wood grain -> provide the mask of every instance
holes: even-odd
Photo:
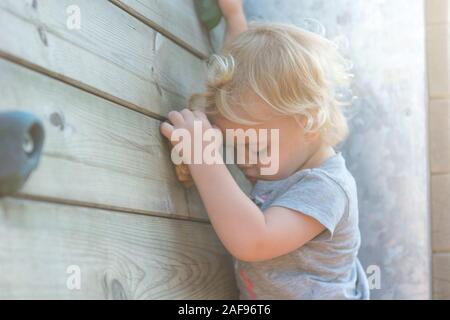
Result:
[[[433,272],[432,276],[433,284],[433,299],[450,300],[450,252],[446,253],[433,253]]]
[[[0,111],[17,110],[35,113],[43,122],[46,132],[46,141],[44,147],[44,155],[37,171],[33,174],[23,190],[24,195],[38,196],[53,200],[68,201],[85,205],[98,206],[120,210],[152,214],[165,214],[177,217],[206,219],[207,215],[200,201],[195,207],[195,211],[188,211],[186,191],[177,181],[167,142],[159,132],[159,121],[143,115],[57,81],[8,62],[0,60],[0,86],[2,90],[2,99],[0,99]],[[199,200],[195,196],[191,202]],[[196,190],[189,191],[195,194]]]
[[[200,24],[194,5],[194,0],[173,0],[169,1],[141,0],[108,0],[130,14],[188,50],[202,59],[207,59],[211,53],[219,53],[222,49],[226,26],[225,19],[221,20],[218,26],[209,32]]]
[[[450,174],[431,175],[431,198],[430,196],[432,214],[431,221],[431,227],[432,246],[434,251],[445,252],[450,252],[450,199],[449,195],[450,185]]]
[[[211,299],[236,299],[236,289],[230,257],[208,224],[136,215],[130,215],[108,211],[12,199],[0,199],[0,299]],[[70,276],[80,274],[80,290],[70,290],[66,284]],[[80,273],[67,271],[70,266],[79,267]]]
[[[202,26],[197,16],[195,9],[193,0],[176,0],[166,1],[144,0],[110,0],[110,1],[137,18],[174,41],[201,58],[208,57],[211,52],[211,46],[209,46],[208,32]]]
[[[0,4],[0,56],[16,62],[117,103],[160,119],[166,116],[169,111],[186,107],[186,97],[195,92],[203,91],[206,78],[206,66],[205,62],[166,37],[141,22],[106,0],[61,0],[57,1],[47,0],[34,1],[22,0],[2,0]],[[71,4],[80,8],[81,28],[73,30],[66,27],[69,15],[66,11]]]

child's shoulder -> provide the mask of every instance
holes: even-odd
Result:
[[[281,198],[285,200],[306,202],[313,206],[327,205],[341,207],[347,205],[349,201],[352,202],[357,198],[356,183],[354,177],[347,168],[345,160],[341,152],[339,152],[325,161],[318,167],[302,170],[293,175],[277,186],[276,190],[273,195],[272,200],[275,202]]]
[[[294,201],[300,198],[306,199],[310,202],[315,202],[330,201],[330,199],[340,199],[347,200],[356,196],[356,184],[352,175],[348,170],[346,166],[345,161],[341,153],[338,153],[327,160],[318,167],[299,171],[285,179],[276,181],[258,181],[252,191],[252,197],[261,203],[265,202],[266,207],[267,206],[281,196],[285,199],[290,198]]]
[[[316,179],[328,179],[332,181],[345,190],[350,191],[348,189],[356,187],[356,183],[354,178],[350,171],[348,170],[345,159],[340,151],[337,154],[327,160],[318,167],[311,169],[308,173],[309,176],[312,176]]]
[[[276,186],[286,190],[293,188],[307,189],[316,190],[323,194],[327,191],[330,192],[339,193],[339,188],[345,193],[351,192],[356,186],[355,179],[346,166],[346,162],[341,152],[339,152],[328,159],[319,166],[314,168],[306,169],[297,172]]]

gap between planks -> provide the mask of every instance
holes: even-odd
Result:
[[[48,69],[44,68],[29,61],[0,50],[0,58],[25,68],[61,82],[98,97],[111,102],[117,105],[131,110],[160,121],[166,121],[167,118],[138,106],[134,104],[97,89],[84,83]],[[99,209],[110,211],[158,217],[162,218],[210,224],[210,220],[171,214],[160,213],[136,209],[130,209],[121,207],[105,205],[100,205],[82,201],[61,199],[44,196],[40,196],[20,194],[16,194],[12,198],[22,199],[43,202],[81,207]],[[201,59],[205,59],[205,55],[160,27],[129,7],[113,0],[108,0],[113,4],[139,20],[167,37],[194,55]]]
[[[13,63],[21,66],[30,70],[59,81],[76,88],[118,105],[139,113],[159,121],[166,121],[167,118],[158,114],[152,112],[136,105],[119,98],[115,97],[108,93],[104,92],[78,81],[63,75],[47,69],[23,59],[17,57],[1,50],[0,51],[0,58]]]
[[[105,205],[101,205],[75,200],[69,200],[44,196],[28,195],[19,193],[11,196],[9,198],[16,199],[34,201],[78,207],[85,208],[97,209],[116,212],[140,215],[152,217],[164,218],[172,220],[178,220],[199,223],[211,225],[210,221],[205,219],[184,216],[173,214],[169,214],[159,213],[155,212],[136,209],[132,209],[115,206]]]
[[[433,249],[432,252],[433,255],[448,255],[450,258],[450,248],[444,248],[442,249]]]
[[[127,5],[123,3],[118,0],[107,0],[119,8],[135,18],[151,28],[155,30],[171,40],[195,56],[202,60],[206,60],[208,57],[203,53],[195,48],[191,46],[186,42],[182,40],[167,30],[161,27],[147,18],[143,15]],[[208,35],[209,44],[212,45],[210,37]]]

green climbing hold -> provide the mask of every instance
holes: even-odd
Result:
[[[216,0],[195,0],[195,4],[198,16],[203,25],[209,30],[210,30],[217,26],[220,22],[222,17],[222,13],[218,4]]]

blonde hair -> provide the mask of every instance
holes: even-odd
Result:
[[[333,146],[344,140],[348,133],[347,121],[341,108],[349,102],[339,101],[338,88],[350,88],[351,76],[346,67],[347,60],[342,57],[336,45],[331,41],[319,35],[288,24],[251,22],[248,30],[241,34],[218,54],[212,55],[208,62],[208,78],[206,92],[195,94],[190,97],[189,102],[191,109],[204,111],[207,115],[220,115],[233,122],[245,125],[253,125],[262,123],[244,119],[233,112],[233,107],[245,108],[242,98],[247,90],[252,90],[279,115],[293,115],[299,124],[302,117],[308,121],[304,128],[307,132],[319,130],[323,140]]]

